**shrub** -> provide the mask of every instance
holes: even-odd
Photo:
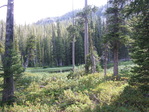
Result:
[[[95,85],[100,84],[101,80],[102,82],[102,78],[101,74],[97,73],[93,74],[90,74],[86,76],[80,78],[78,83],[79,83],[78,87],[81,89],[87,89],[88,87],[88,89],[95,86]]]
[[[79,79],[80,77],[85,75],[85,71],[82,67],[81,69],[79,68],[74,71],[72,71],[68,74],[67,78],[70,79]]]
[[[80,92],[73,92],[72,90],[68,89],[69,90],[65,90],[64,93],[65,94],[63,94],[59,97],[59,101],[60,107],[65,109],[66,107],[68,111],[69,110],[71,109],[67,107],[73,106],[71,107],[76,107],[78,111],[79,110],[80,110],[82,106],[89,107],[92,105],[92,101],[90,100],[89,96],[84,93]]]

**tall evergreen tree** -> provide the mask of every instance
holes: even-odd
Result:
[[[81,16],[81,18],[76,19],[76,24],[78,31],[79,34],[78,35],[76,38],[76,44],[75,48],[76,46],[75,51],[76,63],[77,65],[84,64],[85,63],[85,59],[84,61],[85,57],[84,53],[85,55],[84,50],[85,50],[84,47],[84,20]]]
[[[133,29],[132,36],[130,36],[134,39],[132,57],[135,64],[136,62],[137,66],[134,67],[133,72],[135,74],[132,78],[130,82],[130,84],[135,85],[139,87],[145,91],[149,91],[149,7],[149,1],[147,0],[135,0],[131,2],[126,6],[126,15],[131,17],[132,19],[132,23]]]
[[[19,80],[22,75],[20,74],[25,71],[24,70],[24,69],[21,62],[21,57],[19,47],[18,40],[19,39],[15,37],[14,40],[14,44],[13,48],[14,46],[12,53],[12,69],[11,67],[14,77],[14,81],[15,81]]]
[[[113,75],[118,79],[119,79],[118,66],[118,61],[119,57],[118,59],[119,48],[121,44],[126,39],[121,35],[123,35],[121,29],[123,28],[121,27],[123,22],[122,15],[120,13],[121,9],[122,11],[123,5],[123,1],[119,0],[109,0],[109,2],[108,2],[110,7],[106,10],[106,12],[109,16],[108,17],[107,23],[108,31],[107,36],[106,36],[108,41],[110,42],[112,49],[114,57],[113,62],[114,60],[114,64]]]
[[[107,67],[108,59],[109,47],[109,43],[108,39],[107,41],[105,37],[108,31],[107,30],[109,29],[105,28],[108,26],[105,24],[103,24],[103,29],[102,42],[103,43],[102,48],[102,56],[104,71],[104,76],[108,75],[107,74]]]
[[[12,56],[13,47],[14,33],[14,11],[13,13],[14,9],[14,0],[8,0],[7,11],[6,29],[6,33],[5,46],[4,63],[3,62],[4,68],[4,87],[2,95],[2,101],[5,102],[9,102],[7,101],[13,102],[14,100],[14,82],[12,68],[13,61]]]
[[[84,16],[85,20],[85,24],[84,37],[84,46],[85,60],[85,65],[86,63],[87,56],[89,53],[89,41],[88,28],[88,12],[87,14],[86,10],[87,12],[88,0],[85,0],[85,12],[86,12]]]
[[[98,16],[97,15],[97,19],[95,21],[95,29],[94,27],[95,30],[93,36],[93,43],[96,49],[99,56],[101,56],[102,52],[101,54],[102,48],[101,50],[102,46],[102,38],[103,32],[102,34],[103,31],[102,26],[103,26],[101,18]]]
[[[42,50],[41,44],[41,40],[39,36],[37,39],[36,49],[37,48],[36,54],[38,55],[36,55],[37,57],[36,56],[37,60],[38,66],[42,66],[42,55],[41,48]]]
[[[88,57],[89,55],[88,59],[89,57],[88,62],[89,60],[88,64],[90,62],[91,73],[94,73],[98,70],[96,69],[98,64],[99,64],[99,58],[95,47],[93,43],[93,38],[96,38],[94,37],[95,31],[95,26],[93,22],[93,16],[92,18],[94,12],[95,13],[97,10],[97,8],[95,7],[91,9],[90,18],[91,18],[89,26],[89,44],[90,42],[89,47],[89,53]],[[88,66],[87,64],[86,66]]]
[[[76,37],[76,42],[75,53],[76,63],[77,65],[84,64],[84,46],[83,37],[83,33],[81,32],[79,32],[79,36]]]
[[[70,39],[71,37],[72,47],[72,58],[73,70],[74,72],[75,66],[75,42],[76,40],[75,39],[77,35],[78,31],[77,33],[77,26],[75,25],[70,25],[67,29],[69,33]]]
[[[57,25],[57,34],[56,36],[54,31],[53,34],[53,38],[52,36],[53,40],[53,50],[54,54],[52,55],[54,55],[54,59],[56,64],[56,66],[63,66],[64,64],[64,42],[61,32],[62,34],[61,30],[62,30],[60,26],[60,22],[58,20]]]
[[[27,65],[31,66],[35,66],[35,62],[36,52],[36,44],[35,37],[36,36],[32,35],[28,38],[27,42],[26,53],[27,53],[26,56],[26,60],[24,66],[25,68],[29,66]]]

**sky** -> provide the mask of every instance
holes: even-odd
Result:
[[[74,9],[82,9],[84,7],[85,1],[86,0],[14,0],[14,13],[15,23],[18,24],[30,24],[35,22],[41,19],[49,17],[54,17],[61,16],[66,13],[70,11],[72,11],[72,2],[74,5],[73,4]],[[107,3],[107,0],[88,0],[88,5],[92,5],[99,6],[103,5]],[[4,8],[0,8],[0,19],[6,20],[6,7],[2,7]],[[7,3],[7,0],[0,0],[0,6],[1,6]]]

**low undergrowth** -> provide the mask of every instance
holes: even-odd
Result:
[[[148,93],[140,90],[134,86],[130,86],[128,83],[131,74],[127,71],[128,67],[121,71],[121,81],[114,81],[110,79],[112,79],[111,74],[107,74],[107,77],[104,78],[102,73],[98,73],[85,75],[80,75],[76,78],[70,78],[70,73],[55,73],[51,74],[46,72],[34,73],[25,72],[22,78],[16,82],[16,90],[15,94],[17,99],[13,106],[4,106],[0,108],[0,111],[5,112],[149,112],[149,98]],[[78,74],[82,71],[79,71],[74,74]]]

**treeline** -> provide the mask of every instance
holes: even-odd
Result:
[[[19,50],[21,54],[21,60],[24,67],[30,66],[28,67],[33,67],[37,66],[42,67],[49,66],[47,67],[62,66],[68,66],[72,65],[72,40],[70,35],[69,34],[68,27],[73,24],[72,23],[72,19],[68,19],[70,20],[66,20],[54,22],[50,24],[38,25],[35,24],[31,25],[15,25],[14,31],[15,33],[14,35],[15,39],[18,43]],[[103,41],[106,24],[104,19],[100,17],[97,12],[97,14],[92,14],[92,15],[89,19],[89,25],[90,29],[92,26],[92,34],[93,36],[91,38],[92,40],[98,55],[101,57],[100,60],[102,63],[102,60],[104,49],[103,47],[104,45]],[[75,23],[77,27],[77,30],[78,34],[75,39],[75,61],[76,65],[84,64],[84,24],[82,19],[78,17],[75,17]],[[119,59],[122,60],[128,60],[129,58],[128,51],[128,47],[123,44],[120,48],[119,51]],[[4,43],[5,38],[4,40],[5,32],[4,34],[5,28],[5,23],[1,21],[0,26],[1,38],[1,42]],[[113,54],[109,49],[108,62],[112,62],[113,60]],[[91,20],[92,17],[92,22]]]

